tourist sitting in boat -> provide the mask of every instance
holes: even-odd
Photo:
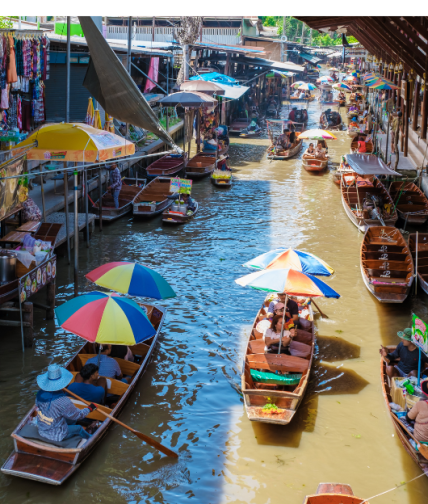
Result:
[[[409,422],[414,421],[414,436],[417,441],[424,444],[428,444],[428,380],[421,381],[421,389],[423,393],[427,399],[423,400],[419,400],[407,414],[405,419]]]
[[[302,90],[299,95],[299,99],[305,99],[306,95],[305,91]]]
[[[419,353],[418,347],[411,342],[412,330],[413,329],[407,328],[403,331],[399,331],[397,334],[402,341],[397,346],[393,352],[389,353],[385,347],[381,346],[380,353],[387,365],[386,370],[387,375],[391,378],[397,376],[405,377],[412,376],[417,376]],[[428,357],[421,351],[421,356],[422,372],[428,365]]]
[[[196,201],[189,196],[191,195],[185,194],[183,196],[183,202],[188,205],[187,206],[188,210],[192,211],[193,213],[196,209]]]
[[[340,91],[338,97],[340,101],[346,100],[346,97],[344,92]]]
[[[291,143],[289,139],[289,130],[287,129],[285,130],[284,130],[282,134],[278,136],[276,143],[276,145],[283,149],[283,150],[287,150],[291,147]]]
[[[101,348],[100,354],[88,359],[87,364],[91,363],[99,366],[99,374],[104,377],[117,379],[128,383],[128,380],[124,378],[122,372],[118,363],[114,358],[110,357],[112,347],[111,343],[107,345],[102,345]]]
[[[303,318],[299,317],[299,311],[298,304],[292,299],[288,298],[287,302],[286,315],[286,320],[292,319],[295,325],[298,328],[306,331],[310,329],[312,325],[311,322]],[[284,293],[277,293],[276,297],[270,302],[268,309],[267,318],[271,318],[274,316],[275,306],[278,302],[284,304],[286,296]]]
[[[107,388],[107,379],[99,376],[99,369],[97,365],[90,363],[83,366],[76,378],[79,376],[79,381],[76,380],[68,386],[68,389],[84,399],[98,404],[104,404]]]
[[[122,181],[120,172],[117,163],[113,163],[107,168],[112,171],[110,171],[110,185],[107,189],[111,191],[113,197],[115,208],[119,208],[119,197],[122,186]]]
[[[315,151],[314,144],[312,143],[310,143],[308,149],[306,150],[306,154],[313,155],[315,155]]]
[[[321,144],[321,143],[318,142],[317,146],[315,150],[315,156],[318,158],[323,158],[325,157],[325,153],[323,148]]]
[[[112,345],[111,354],[110,352],[110,357],[115,358],[119,358],[132,362],[134,362],[134,356],[131,350],[128,346],[124,345]]]
[[[48,366],[48,371],[42,374],[37,377],[37,383],[40,389],[37,394],[36,398],[37,414],[37,426],[39,434],[42,438],[56,442],[65,440],[77,435],[84,439],[88,439],[92,436],[80,425],[75,425],[76,422],[83,419],[90,413],[96,409],[96,405],[92,403],[87,408],[79,409],[74,406],[66,392],[62,390],[69,384],[73,377],[72,373],[66,369],[55,364]]]
[[[298,98],[300,94],[300,92],[297,88],[293,93],[292,96]]]
[[[282,332],[283,320],[283,315],[275,315],[272,320],[269,328],[264,332],[263,339],[265,343],[265,353],[278,353],[280,338],[281,340],[281,333],[282,331],[281,353],[285,353],[290,354],[289,348],[288,348],[292,339],[295,335],[295,329],[291,328],[289,331],[287,328],[287,323],[284,324],[284,329]]]

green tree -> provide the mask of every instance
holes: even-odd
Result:
[[[0,28],[3,29],[8,28],[12,28],[13,26],[13,24],[11,20],[6,18],[7,17],[1,16],[0,17]]]

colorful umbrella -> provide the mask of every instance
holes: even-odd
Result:
[[[318,64],[315,66],[319,69],[322,69],[322,66],[319,64]]]
[[[312,129],[299,134],[298,137],[300,139],[319,140],[323,139],[328,140],[335,140],[338,138],[330,132],[326,130],[316,129]]]
[[[175,297],[176,294],[167,281],[157,272],[145,266],[136,263],[124,262],[113,262],[102,265],[86,275],[87,279],[100,286],[126,294],[142,297],[148,297],[156,299],[165,299]]]
[[[88,107],[86,116],[85,121],[85,123],[91,126],[95,125],[94,124],[94,109],[93,102],[92,98],[89,98],[88,101]]]
[[[380,78],[380,75],[378,73],[372,72],[370,73],[368,73],[363,76],[363,80],[368,80],[375,77],[378,78]]]
[[[316,81],[322,83],[329,82],[333,82],[333,79],[331,77],[327,76],[324,76],[322,77]]]
[[[369,85],[369,87],[373,89],[384,90],[396,90],[400,89],[399,87],[393,84],[388,84],[390,83],[386,82],[379,80],[379,81]]]
[[[297,88],[300,90],[312,90],[317,89],[315,85],[311,83],[304,83]]]
[[[135,301],[113,294],[108,294],[95,291],[72,299],[56,308],[55,312],[60,326],[65,329],[91,342],[107,344],[134,345],[150,338],[157,333],[147,317],[145,312]]]
[[[243,266],[255,269],[275,269],[290,268],[297,271],[314,275],[329,276],[335,272],[327,263],[313,254],[289,248],[290,249],[280,248],[263,254],[245,263]]]
[[[342,82],[336,84],[335,85],[334,83],[333,88],[338,89],[340,89],[351,92],[352,91],[350,87],[344,83]]]
[[[303,81],[298,81],[294,83],[291,86],[291,87],[296,88],[297,88],[301,85],[306,83]]]
[[[290,296],[318,297],[339,298],[339,294],[326,284],[314,276],[287,268],[285,269],[270,269],[255,272],[235,280],[238,285],[250,287],[254,289],[269,292],[283,292]]]
[[[94,113],[94,128],[99,129],[103,129],[102,126],[100,115],[100,113],[99,109],[96,109]]]
[[[358,80],[357,78],[352,75],[350,75],[346,76],[343,80],[344,81],[354,81],[354,82]]]
[[[340,72],[340,71],[339,69],[335,67],[332,67],[328,69],[330,72]]]

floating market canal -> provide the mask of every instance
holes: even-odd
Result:
[[[401,305],[381,305],[369,294],[361,278],[359,255],[362,236],[350,222],[342,207],[339,191],[328,172],[315,176],[302,169],[301,154],[287,162],[266,160],[267,139],[231,139],[230,158],[235,180],[231,190],[219,190],[207,179],[194,183],[192,195],[201,205],[197,216],[182,228],[163,228],[160,217],[145,222],[126,217],[94,234],[92,248],[80,247],[80,292],[93,288],[85,281],[84,274],[107,261],[137,261],[159,271],[172,285],[179,297],[158,303],[169,309],[154,358],[119,418],[125,423],[156,438],[180,454],[177,462],[161,455],[119,426],[114,426],[85,463],[62,487],[53,487],[0,474],[0,499],[7,504],[98,502],[159,503],[277,503],[300,504],[306,494],[315,493],[319,482],[348,482],[357,496],[370,497],[421,474],[396,437],[381,391],[379,367],[379,346],[396,343],[396,332],[409,325],[411,311],[428,318],[427,297],[422,293]],[[261,253],[282,246],[300,249],[316,254],[335,268],[335,275],[325,281],[342,295],[341,299],[317,302],[329,319],[316,318],[317,352],[308,392],[290,426],[251,423],[245,414],[240,387],[240,372],[248,333],[265,294],[239,287],[233,281],[248,272],[241,264]],[[19,337],[0,338],[2,400],[0,450],[2,460],[6,459],[12,448],[11,432],[33,403],[37,389],[36,377],[51,362],[64,363],[83,342],[39,317],[35,321],[35,347],[22,354]],[[426,502],[428,479],[422,478],[374,501],[378,504],[390,503],[415,504]],[[73,269],[63,257],[58,263],[57,304],[73,296]],[[349,151],[350,140],[345,132],[338,132],[338,140],[328,144],[333,164]],[[321,109],[316,101],[309,105],[309,128],[317,127]]]

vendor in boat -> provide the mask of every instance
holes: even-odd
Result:
[[[99,354],[87,360],[87,364],[93,363],[99,367],[99,374],[104,377],[116,379],[124,381],[126,383],[128,383],[128,379],[124,378],[122,372],[118,363],[114,358],[110,357],[112,347],[111,343],[107,345],[102,345]]]
[[[105,377],[99,377],[99,369],[97,365],[90,363],[83,366],[76,378],[79,377],[79,379],[75,379],[75,381],[68,386],[68,389],[87,401],[99,404],[104,404],[104,400],[107,392],[107,381]]]
[[[299,99],[305,99],[306,95],[305,91],[302,90],[299,95],[299,97],[298,95]]]
[[[115,208],[119,208],[119,196],[122,186],[122,181],[120,172],[117,163],[112,163],[108,168],[110,171],[110,185],[107,189],[111,191],[113,197]]]
[[[69,384],[73,377],[72,373],[66,369],[55,364],[48,366],[48,371],[42,374],[37,377],[37,383],[40,389],[37,394],[36,398],[37,414],[37,426],[39,434],[41,437],[51,441],[62,441],[70,438],[74,436],[79,436],[84,439],[88,439],[92,436],[80,425],[75,425],[76,422],[83,419],[90,413],[96,409],[96,405],[92,403],[87,407],[79,410],[71,401],[68,395],[62,390]]]
[[[345,93],[341,91],[340,90],[338,97],[340,101],[345,101],[346,99]]]
[[[404,377],[413,376],[417,376],[419,353],[418,347],[411,342],[412,330],[413,329],[407,328],[403,331],[399,331],[397,334],[402,341],[399,343],[394,351],[389,353],[387,349],[381,345],[380,354],[387,364],[386,369],[386,373],[390,378],[398,376]],[[421,370],[424,371],[428,366],[428,357],[421,351]]]
[[[415,421],[414,428],[414,436],[417,441],[424,444],[428,444],[428,380],[421,381],[421,390],[425,396],[425,400],[419,400],[407,414],[405,419],[409,422]]]
[[[352,128],[359,128],[358,118],[355,115],[351,120],[349,124],[349,127]]]
[[[277,141],[277,146],[285,150],[288,150],[291,146],[291,144],[289,138],[289,130],[287,129],[285,130],[284,130],[282,134],[278,136]]]
[[[221,155],[220,155],[217,161],[217,167],[216,165],[217,170],[224,171],[231,171],[231,169],[227,164],[227,159],[229,159],[229,156]]]
[[[191,198],[189,194],[183,194],[183,202],[188,205],[187,206],[188,210],[192,211],[193,213],[196,209],[196,202],[195,200]]]
[[[278,353],[279,345],[281,338],[281,332],[282,334],[281,349],[281,353],[285,353],[290,354],[289,347],[292,340],[295,335],[295,328],[287,329],[287,323],[284,324],[284,330],[282,330],[283,324],[283,316],[279,314],[273,317],[270,327],[267,329],[263,335],[263,339],[265,343],[265,353]]]

